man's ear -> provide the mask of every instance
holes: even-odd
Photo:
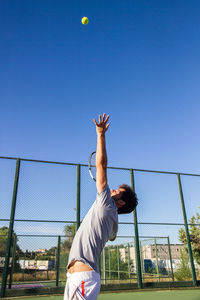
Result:
[[[127,203],[123,200],[120,200],[123,202],[123,206]]]
[[[124,200],[120,199],[119,198],[118,203],[120,206],[121,207],[125,205],[126,203]]]

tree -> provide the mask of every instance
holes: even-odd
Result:
[[[55,256],[56,250],[57,252],[57,247],[51,247],[50,249],[46,251],[46,255],[49,256]]]
[[[65,240],[62,244],[61,249],[64,250],[68,251],[68,253],[71,247],[72,243],[72,242],[76,232],[76,223],[72,223],[71,225],[65,225],[64,230],[65,236],[66,236]]]
[[[64,230],[65,235],[65,239],[61,244],[60,262],[60,276],[62,280],[65,280],[66,278],[66,268],[68,260],[69,254],[73,239],[75,235],[76,231],[76,223],[72,223],[71,225],[65,225]]]
[[[8,235],[8,231],[9,231],[8,227],[4,226],[0,228],[0,257],[5,257],[6,253],[7,241]],[[13,246],[13,242],[16,237],[16,235],[13,231],[12,237],[11,252],[12,254]],[[17,244],[16,246],[16,252],[20,252],[21,250],[19,246]],[[18,239],[17,240],[18,242]]]
[[[189,229],[191,245],[193,253],[194,259],[196,262],[196,263],[200,265],[200,214],[196,212],[196,216],[192,216],[190,220],[189,221],[190,224]],[[184,229],[182,227],[179,231],[179,240],[185,245],[186,251],[188,251],[187,244],[186,233]],[[198,225],[195,225],[196,224]]]
[[[190,280],[192,279],[192,275],[189,264],[189,259],[188,254],[186,250],[187,249],[181,249],[180,254],[181,254],[180,261],[178,264],[177,269],[175,273],[175,278],[180,281],[185,280]]]
[[[8,228],[6,226],[2,226],[4,227],[0,228],[0,254],[1,258],[3,256],[5,256],[6,252],[6,248],[8,233]]]
[[[0,228],[0,257],[5,257],[6,255],[7,242],[8,236],[9,228],[5,226],[4,226]],[[18,240],[16,235],[13,230],[12,237],[11,247],[10,256],[12,256],[12,254],[14,245],[13,243],[15,239],[16,241],[16,247],[15,264],[15,270],[19,269],[19,266],[16,261],[18,261],[17,260],[23,251],[22,251],[17,243]]]
[[[111,279],[118,279],[118,268],[119,270],[119,279],[127,279],[129,278],[128,265],[128,261],[126,260],[127,261],[122,260],[119,248],[125,247],[122,245],[119,246],[109,246],[105,248],[105,252],[106,270],[106,278],[109,278],[110,273],[111,275]],[[131,265],[132,261],[132,259],[130,262]],[[101,269],[102,271],[102,267],[101,265]],[[109,269],[110,267],[110,271]]]

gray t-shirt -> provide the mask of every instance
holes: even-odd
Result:
[[[74,238],[71,248],[69,256],[68,265],[69,266],[71,262],[77,260],[82,262],[88,265],[92,268],[99,273],[99,258],[102,251],[105,245],[108,240],[113,240],[117,234],[118,228],[118,215],[117,208],[113,199],[110,194],[110,190],[107,184],[102,192],[97,194],[96,200],[88,212],[81,224]]]

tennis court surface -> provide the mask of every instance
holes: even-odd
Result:
[[[189,290],[181,290],[149,291],[139,292],[107,293],[103,293],[99,295],[98,300],[200,300],[200,289],[193,289]],[[63,296],[52,296],[48,295],[50,296],[34,297],[30,297],[10,298],[6,298],[4,299],[8,299],[33,300],[48,300],[46,299],[55,300],[63,300]]]

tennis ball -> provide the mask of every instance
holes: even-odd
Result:
[[[83,25],[87,25],[89,21],[87,17],[83,17],[82,19],[82,23]]]

